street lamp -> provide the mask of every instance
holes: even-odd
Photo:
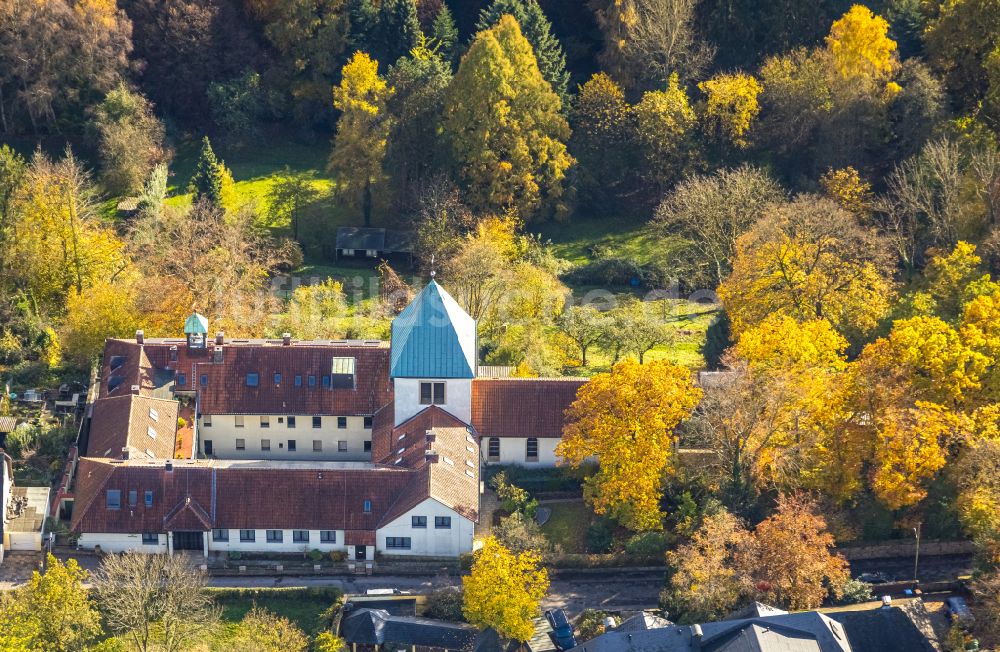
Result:
[[[921,531],[921,523],[918,524],[913,530],[916,540],[913,579],[915,585],[918,581],[918,572],[919,554]]]

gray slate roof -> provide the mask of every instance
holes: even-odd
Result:
[[[341,635],[347,643],[355,643],[365,645],[397,645],[442,648],[448,650],[475,652],[494,652],[499,649],[499,640],[495,632],[481,632],[470,625],[414,617],[390,615],[385,609],[363,609],[354,609],[341,621]]]

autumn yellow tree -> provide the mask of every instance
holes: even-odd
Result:
[[[100,280],[79,294],[71,294],[68,299],[62,339],[67,354],[75,360],[84,363],[95,357],[101,352],[106,338],[132,336],[142,323],[141,314],[133,288],[130,283],[112,283]]]
[[[569,126],[562,114],[560,99],[541,74],[531,46],[513,17],[505,14],[495,26],[477,33],[448,90],[444,110],[444,131],[451,144],[459,175],[466,184],[468,200],[474,208],[497,212],[513,206],[525,220],[538,216],[566,215],[566,173],[575,161],[565,146],[570,134]]]
[[[667,564],[672,570],[665,593],[673,615],[680,615],[688,622],[714,621],[723,618],[752,590],[748,577],[741,571],[746,561],[742,559],[751,541],[751,534],[740,520],[723,509],[714,514],[707,516],[688,542],[667,553]]]
[[[831,592],[838,596],[840,588],[849,577],[847,561],[839,555],[831,551],[836,540],[828,531],[825,519],[818,512],[817,506],[807,498],[797,495],[780,497],[775,514],[758,524],[754,531],[752,548],[746,556],[749,574],[753,577],[755,588],[763,602],[785,606],[794,610],[813,609],[819,607]]]
[[[463,613],[468,622],[480,628],[493,628],[503,637],[525,643],[534,633],[533,619],[539,615],[539,605],[549,586],[547,571],[540,566],[540,558],[535,551],[527,551],[516,554],[507,549],[493,537],[488,537],[475,555],[470,574],[463,578]]]
[[[852,166],[839,169],[829,169],[820,179],[820,184],[825,195],[836,202],[847,211],[859,217],[864,217],[871,211],[874,200],[870,184],[862,178],[859,172]]]
[[[341,70],[341,83],[333,89],[333,104],[341,112],[334,144],[328,163],[328,171],[335,175],[339,184],[347,191],[359,198],[366,226],[371,225],[372,195],[372,186],[382,178],[382,164],[385,154],[389,124],[385,104],[392,91],[385,79],[378,75],[378,62],[359,50]]]
[[[855,5],[839,19],[833,23],[830,33],[826,38],[827,45],[833,56],[835,67],[842,77],[850,79],[877,80],[886,79],[897,65],[896,57],[897,43],[888,37],[889,26],[888,22],[863,5]]]
[[[691,146],[690,140],[691,132],[696,123],[696,115],[686,92],[675,74],[670,77],[666,90],[647,91],[632,109],[636,136],[642,148],[646,166],[645,176],[663,186],[677,179],[688,165]]]
[[[722,74],[698,84],[698,88],[706,95],[703,117],[710,131],[721,134],[738,147],[744,148],[749,145],[747,134],[760,111],[758,97],[764,88],[754,76],[742,73]]]
[[[732,323],[733,333],[737,335],[774,313],[782,313],[799,320],[822,318],[829,320],[839,332],[850,339],[859,339],[874,328],[887,313],[893,293],[888,259],[882,243],[874,232],[858,223],[856,218],[829,199],[812,196],[800,196],[790,203],[774,205],[752,229],[738,239],[732,273],[720,286],[718,291]]]
[[[626,527],[635,531],[661,529],[663,514],[660,507],[662,485],[670,464],[676,436],[673,429],[689,415],[701,396],[701,390],[695,387],[688,370],[666,361],[653,361],[642,365],[630,358],[615,365],[609,373],[596,375],[579,390],[576,400],[567,412],[567,423],[556,451],[565,464],[578,468],[591,457],[598,457],[599,471],[585,480],[585,497],[596,513],[609,515]]]

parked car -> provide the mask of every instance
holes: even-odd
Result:
[[[894,578],[889,574],[879,571],[869,572],[859,575],[856,579],[860,581],[875,585],[876,584],[883,584],[893,582]]]
[[[964,598],[954,596],[946,599],[944,607],[946,616],[949,621],[963,625],[969,625],[974,621],[974,617]]]
[[[545,611],[545,616],[553,631],[550,635],[559,650],[567,650],[577,646],[575,638],[573,628],[566,615],[562,609],[557,608]]]

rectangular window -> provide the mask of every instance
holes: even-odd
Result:
[[[347,427],[347,417],[337,417],[337,428],[340,429],[346,429]]]
[[[236,428],[244,428],[244,415],[234,415],[234,424]]]
[[[500,439],[497,437],[491,437],[488,441],[488,449],[487,454],[488,458],[494,460],[499,459],[500,455]]]
[[[263,416],[260,416],[260,427],[263,428],[269,428],[270,426],[270,417],[265,415],[261,415]]]
[[[320,440],[313,440],[313,451],[316,452],[322,452],[322,441]]]
[[[288,429],[289,428],[295,428],[296,426],[296,417],[294,416],[288,416],[286,421]]]
[[[427,516],[411,516],[411,528],[427,528]]]
[[[308,543],[310,539],[309,532],[308,530],[293,530],[293,542],[298,543]]]
[[[178,386],[185,386],[186,384],[186,375],[182,373],[178,373],[176,377],[176,381]]]
[[[445,382],[422,382],[420,385],[420,404],[427,405],[441,405],[445,403]]]
[[[283,530],[277,530],[267,529],[266,532],[266,541],[269,543],[281,543],[283,540]]]
[[[106,504],[107,508],[116,510],[121,508],[121,490],[108,489],[106,495]]]
[[[307,380],[308,387],[312,388],[316,386],[316,376],[314,375],[308,375]]]
[[[373,424],[373,417],[369,416],[365,416],[367,417],[364,417],[363,425],[364,429],[371,429]]]
[[[451,529],[451,516],[435,516],[435,529]]]
[[[153,506],[153,490],[147,490],[144,494],[144,501],[145,507],[150,508]]]
[[[202,374],[200,377],[200,386],[204,388],[205,387],[207,387],[208,383],[208,378],[207,374]]]
[[[208,455],[213,455],[213,445],[212,440],[204,440],[203,442],[205,454]]]
[[[336,530],[320,530],[320,543],[336,543]]]
[[[344,440],[339,440],[338,443],[338,452],[346,452],[348,449],[348,442]]]
[[[128,504],[131,509],[137,506],[138,496],[138,492],[135,490],[129,490],[128,495]]]
[[[255,542],[255,530],[251,529],[240,529],[240,542]]]
[[[237,438],[235,441],[235,446],[236,450],[245,450],[245,439],[241,438]]]
[[[246,385],[249,387],[257,387],[259,383],[259,377],[258,373],[250,372],[252,373],[247,373],[246,378]]]
[[[315,429],[321,428],[322,424],[322,417],[320,416],[313,416],[312,419],[312,427]]]
[[[411,537],[386,537],[386,549],[411,549]]]
[[[213,541],[218,542],[229,542],[229,529],[212,529],[212,537]]]
[[[294,380],[294,385],[299,388],[302,384],[302,376],[300,375],[295,375]]]
[[[262,439],[260,440],[261,450],[264,451],[270,451],[271,447],[271,444],[269,439]]]
[[[364,441],[364,452],[368,452],[370,453],[372,448],[372,444],[371,440],[368,440]]]
[[[363,505],[363,512],[366,513],[371,513],[372,509],[372,504],[371,500],[364,500]]]
[[[273,380],[274,378],[274,385],[279,386],[281,382],[281,374],[279,373],[274,373]]]
[[[203,415],[202,419],[202,423],[203,427],[211,427],[212,425],[212,419],[211,415]]]
[[[328,375],[324,375],[322,378],[322,386],[325,388],[330,388],[331,384],[331,377]]]
[[[296,451],[296,440],[288,440],[288,451],[292,452]]]
[[[142,545],[158,545],[159,541],[159,537],[157,533],[142,533]]]
[[[526,460],[532,462],[538,462],[538,442],[537,438],[528,438],[526,441]]]

